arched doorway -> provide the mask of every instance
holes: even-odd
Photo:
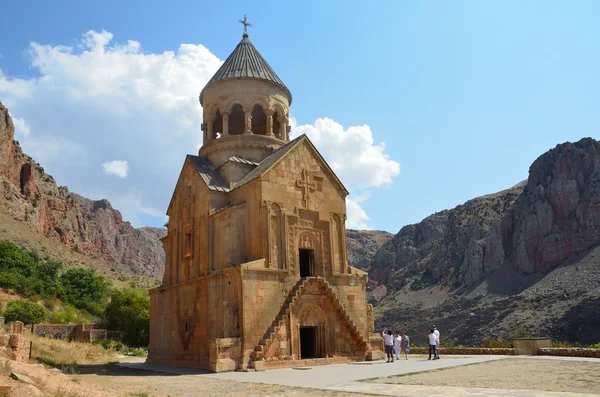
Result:
[[[243,134],[245,126],[245,115],[242,106],[237,104],[232,107],[229,122],[229,135],[239,135]]]
[[[328,353],[327,343],[329,330],[327,318],[323,310],[314,304],[303,304],[297,315],[297,319],[298,351],[300,359],[322,358],[327,357]]]
[[[281,124],[280,124],[278,112],[275,112],[273,115],[273,132],[276,137],[280,139],[284,139],[282,135],[281,137]]]
[[[258,104],[253,107],[252,113],[252,118],[251,129],[253,134],[258,135],[266,135],[266,115],[262,107]]]

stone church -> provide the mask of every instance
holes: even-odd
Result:
[[[371,349],[381,338],[373,336],[373,307],[366,302],[367,273],[348,265],[345,240],[346,198],[348,192],[308,138],[303,135],[290,141],[289,110],[293,95],[244,33],[243,38],[201,92],[199,100],[203,110],[203,144],[198,154],[186,157],[168,209],[168,234],[162,240],[166,256],[165,271],[161,286],[150,291],[151,303],[150,346],[148,363],[200,367],[214,372],[271,368],[368,359],[376,352]]]

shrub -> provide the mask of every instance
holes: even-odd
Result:
[[[149,341],[150,300],[147,291],[140,289],[123,288],[111,290],[110,301],[105,310],[104,319],[108,328],[123,331],[123,338],[124,342],[131,345],[142,346],[148,345]]]
[[[512,343],[508,341],[491,339],[487,339],[483,340],[482,345],[485,348],[508,348],[512,347]]]
[[[102,314],[107,295],[107,287],[106,280],[101,276],[95,275],[92,271],[84,269],[70,269],[61,275],[60,279],[62,284],[63,289],[62,293],[64,300],[78,308],[86,310],[91,314],[98,315]]]
[[[532,333],[527,330],[523,329],[521,329],[517,331],[514,336],[513,339],[526,338],[532,338],[534,337]]]
[[[6,271],[9,270],[14,270],[15,272],[27,277],[31,276],[34,270],[36,263],[36,261],[33,255],[23,250],[13,243],[6,241],[0,241],[0,270]]]
[[[4,315],[7,322],[14,321],[20,321],[26,324],[33,324],[41,322],[46,319],[46,313],[44,308],[28,300],[19,300],[17,301],[13,301],[8,304]]]
[[[25,278],[20,274],[12,272],[6,271],[2,271],[0,274],[0,287],[1,287],[7,290],[13,290],[21,292],[25,281]]]

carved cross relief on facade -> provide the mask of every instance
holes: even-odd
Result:
[[[308,207],[309,198],[309,194],[313,192],[317,189],[317,185],[312,179],[311,173],[305,169],[303,169],[301,175],[301,179],[296,181],[296,187],[302,189],[302,204],[304,207]]]

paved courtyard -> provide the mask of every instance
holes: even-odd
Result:
[[[193,369],[153,365],[142,363],[122,363],[124,367],[160,372],[185,375],[194,375],[218,379],[286,386],[303,387],[325,390],[389,396],[541,396],[570,396],[574,397],[595,396],[600,394],[588,394],[569,392],[553,392],[538,390],[526,390],[462,387],[391,384],[361,382],[361,380],[408,374],[500,360],[510,360],[518,358],[513,356],[462,356],[443,358],[437,361],[431,361],[421,357],[414,357],[409,360],[400,360],[393,363],[377,362],[328,365],[297,369],[290,368],[257,372],[228,372],[215,374]],[[596,359],[545,357],[527,357],[536,359],[555,360],[565,364],[569,361],[590,361],[598,363]]]

